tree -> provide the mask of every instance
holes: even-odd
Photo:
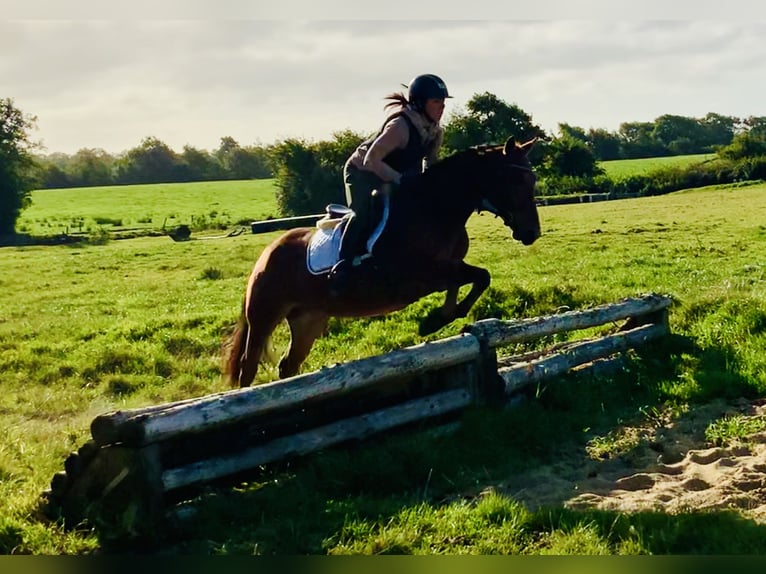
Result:
[[[305,141],[298,139],[290,138],[275,145],[272,150],[272,155],[276,166],[275,175],[277,191],[277,201],[280,211],[284,215],[303,215],[311,213],[311,176],[316,167],[316,160],[313,152]]]
[[[667,149],[673,151],[674,143],[679,141],[690,142],[701,142],[703,139],[703,128],[699,121],[693,118],[669,114],[665,114],[655,119],[654,123],[654,127],[651,134],[653,139]],[[686,150],[681,153],[690,153],[692,150]],[[679,147],[677,143],[674,147]]]
[[[130,184],[141,183],[164,183],[182,180],[183,165],[176,153],[165,144],[155,137],[146,137],[139,146],[130,150],[116,162],[117,182]]]
[[[60,167],[54,163],[48,162],[44,162],[40,164],[39,178],[40,180],[40,186],[44,188],[61,188],[74,187],[67,173]]]
[[[700,153],[704,153],[708,148],[701,144],[701,139],[696,139],[694,140],[689,137],[680,137],[675,139],[668,144],[667,148],[671,155],[686,155]]]
[[[239,143],[231,137],[222,137],[219,148],[214,154],[220,163],[227,179],[262,179],[271,177],[272,173],[268,153],[265,148],[258,146],[241,147]]]
[[[259,179],[265,179],[273,177],[273,172],[268,146],[254,145],[243,148],[245,156],[245,172],[248,178]]]
[[[742,122],[739,118],[731,116],[725,116],[711,112],[699,121],[703,127],[703,143],[712,149],[716,146],[729,145]]]
[[[239,143],[233,138],[229,136],[221,137],[219,147],[213,154],[219,163],[224,174],[224,177],[228,179],[237,179],[236,176],[232,175],[235,168],[237,152],[241,150]]]
[[[750,116],[743,121],[744,125],[748,133],[753,137],[766,140],[766,116]]]
[[[77,151],[69,163],[67,174],[72,185],[79,186],[87,186],[110,185],[114,183],[114,179],[112,170],[114,159],[112,156],[102,149],[90,149],[84,148]]]
[[[590,129],[588,132],[588,140],[592,150],[597,160],[604,161],[618,159],[621,157],[621,144],[619,135],[600,128],[598,129]]]
[[[667,155],[667,151],[663,145],[654,138],[654,122],[625,122],[619,125],[619,134],[621,141],[622,156],[628,159],[643,158]]]
[[[545,171],[554,176],[587,177],[592,177],[603,172],[598,165],[595,157],[588,145],[581,140],[569,135],[553,139],[546,147]]]
[[[300,139],[288,139],[271,147],[271,156],[274,167],[277,191],[277,201],[282,215],[301,215],[320,212],[328,203],[345,203],[345,192],[342,177],[342,171],[345,161],[364,138],[355,132],[349,130],[333,133],[333,140],[310,144]]]
[[[346,161],[351,154],[364,139],[362,135],[350,130],[345,130],[333,133],[333,139],[329,141],[322,141],[317,143],[313,147],[318,166],[313,183],[312,206],[315,211],[321,211],[328,203],[346,203],[345,188],[343,181],[343,168]]]
[[[216,158],[205,150],[200,150],[192,146],[184,145],[180,160],[185,164],[189,181],[211,181],[224,178],[223,169],[221,165]]]
[[[26,114],[16,108],[11,98],[0,99],[0,234],[15,234],[15,224],[22,210],[31,203],[30,193],[36,184],[32,171],[35,164],[31,153],[33,149],[39,146],[30,140],[29,131],[35,127],[37,118]]]
[[[589,139],[588,135],[584,129],[576,126],[572,126],[566,123],[558,123],[558,130],[562,137],[569,137],[587,144],[589,143]]]
[[[67,171],[70,158],[67,154],[56,152],[51,154],[45,155],[35,156],[35,161],[38,166],[38,172],[39,186],[43,188],[64,188],[73,186]]]
[[[766,156],[766,138],[759,137],[758,133],[754,135],[750,132],[745,132],[735,136],[731,144],[718,150],[718,155],[724,158],[736,160],[753,157]]]
[[[475,94],[466,104],[467,111],[458,111],[453,113],[446,124],[443,149],[445,154],[452,153],[477,145],[502,143],[511,135],[520,141],[525,141],[537,137],[546,137],[543,129],[533,123],[532,117],[515,104],[508,104],[489,92],[481,94]]]

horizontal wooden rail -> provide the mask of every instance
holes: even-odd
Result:
[[[407,424],[447,414],[468,407],[472,402],[472,397],[465,388],[439,393],[359,416],[341,420],[337,422],[289,436],[278,438],[266,444],[225,456],[198,461],[191,464],[166,470],[161,477],[163,488],[168,491],[191,485],[207,482],[285,458],[303,455],[353,439],[359,440],[383,431]]]
[[[464,331],[480,338],[490,347],[495,347],[533,340],[545,336],[563,332],[588,328],[632,317],[640,316],[664,310],[670,305],[670,299],[665,296],[652,294],[637,298],[630,298],[614,304],[607,304],[580,311],[572,311],[559,314],[515,321],[505,321],[497,319],[485,319],[466,327]]]
[[[285,230],[300,227],[313,227],[319,219],[325,217],[325,213],[302,216],[290,217],[264,220],[251,222],[251,230],[253,234],[264,233],[279,230]]]
[[[621,352],[658,338],[667,333],[667,326],[663,324],[647,324],[630,330],[614,334],[594,340],[571,345],[561,352],[508,367],[500,368],[498,372],[505,384],[505,395],[510,394],[527,385],[563,374],[576,366]]]
[[[164,440],[176,435],[203,432],[212,428],[296,406],[313,399],[338,396],[360,389],[372,387],[388,380],[421,374],[439,368],[445,368],[477,359],[480,355],[480,346],[476,338],[468,335],[458,335],[449,338],[394,351],[378,356],[357,360],[267,384],[210,395],[196,400],[183,401],[165,406],[113,412],[98,416],[91,422],[91,434],[97,445],[121,443],[132,446],[139,446]]]

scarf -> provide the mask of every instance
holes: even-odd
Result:
[[[440,125],[433,122],[423,113],[417,110],[409,103],[403,110],[418,131],[423,142],[427,145],[432,143],[443,130],[443,129]]]

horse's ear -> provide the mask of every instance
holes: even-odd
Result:
[[[511,135],[506,142],[503,149],[503,154],[506,155],[510,155],[513,150],[515,149],[516,145],[515,138]]]
[[[530,140],[524,143],[519,146],[525,155],[527,155],[534,145],[535,145],[539,138],[535,137]]]

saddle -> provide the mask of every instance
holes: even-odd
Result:
[[[354,214],[352,209],[343,205],[334,203],[326,206],[324,216],[316,222],[316,230],[311,239],[307,251],[307,268],[313,274],[322,274],[328,271],[338,262],[343,232],[348,221]],[[379,221],[366,241],[367,257],[371,256],[373,247],[385,228],[389,213],[389,198],[387,194],[379,194],[381,202]]]
[[[344,205],[333,203],[326,205],[325,211],[325,215],[316,222],[316,227],[320,229],[333,229],[340,224],[345,225],[346,221],[352,217],[354,213],[352,209]]]

